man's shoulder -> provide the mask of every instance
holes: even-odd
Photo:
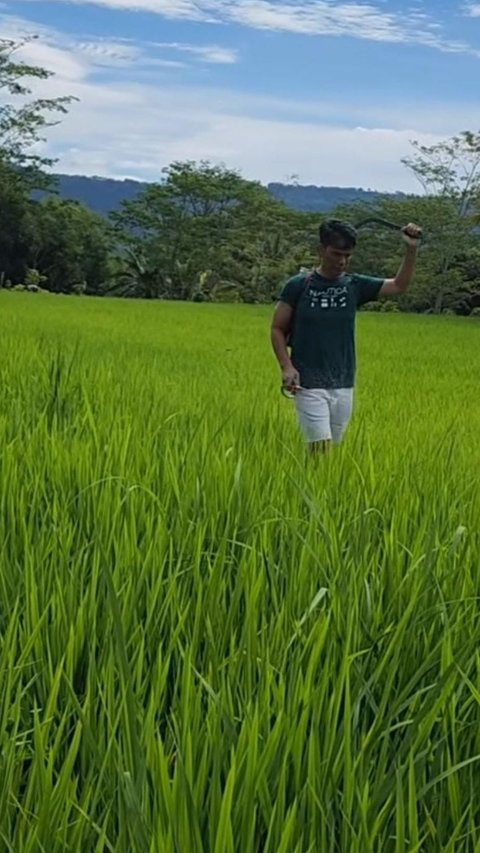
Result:
[[[358,273],[346,273],[344,277],[344,278],[349,285],[355,285],[359,283],[364,277],[362,274]]]
[[[350,280],[352,284],[360,284],[373,282],[377,282],[384,279],[381,277],[363,273],[348,273],[347,276]]]
[[[298,273],[293,276],[291,276],[287,283],[291,283],[298,286],[302,285],[309,279],[314,275],[315,270],[302,268]]]
[[[313,271],[309,271],[305,272],[301,271],[288,279],[284,284],[279,295],[279,299],[288,303],[296,302],[297,298],[301,296],[302,291]]]

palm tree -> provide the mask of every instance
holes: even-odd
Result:
[[[168,295],[168,281],[153,262],[149,260],[141,253],[136,253],[128,246],[125,251],[125,256],[122,260],[122,269],[112,277],[116,280],[109,288],[107,292],[120,296],[134,298],[157,299]]]

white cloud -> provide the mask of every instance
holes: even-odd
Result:
[[[107,68],[120,67],[129,65],[162,67],[172,69],[185,67],[185,63],[180,61],[158,57],[147,56],[143,48],[143,43],[136,45],[123,40],[116,42],[104,39],[98,39],[94,41],[81,41],[74,44],[74,49],[82,54],[86,54],[94,66]]]
[[[449,52],[472,52],[480,56],[480,52],[465,44],[445,39],[438,33],[439,25],[423,13],[405,11],[402,15],[384,11],[380,7],[370,3],[344,2],[336,0],[313,0],[301,3],[289,2],[277,3],[272,0],[236,0],[232,3],[224,3],[230,17],[238,22],[259,28],[285,31],[309,35],[347,36],[367,40],[391,43],[414,43]],[[421,26],[419,26],[419,13],[421,17]]]
[[[217,21],[216,17],[212,15],[211,8],[219,4],[215,0],[198,2],[194,0],[57,0],[57,2],[67,2],[79,5],[91,4],[126,11],[147,11],[173,20],[184,19],[194,21]],[[31,2],[41,2],[44,0],[31,0]],[[219,0],[220,5],[223,5],[223,0]]]
[[[480,3],[472,3],[465,6],[465,14],[469,17],[480,17]]]
[[[206,159],[240,169],[245,176],[265,181],[285,180],[287,176],[298,172],[301,182],[344,186],[353,185],[388,190],[416,188],[416,184],[399,161],[410,150],[409,140],[416,139],[428,144],[470,126],[474,105],[423,104],[417,99],[413,104],[407,92],[405,103],[372,103],[355,95],[350,103],[329,100],[327,95],[313,103],[245,94],[224,90],[172,84],[171,75],[142,84],[117,74],[114,81],[96,73],[100,64],[134,63],[137,69],[142,48],[130,42],[86,39],[76,43],[51,29],[42,28],[39,39],[23,47],[23,57],[29,62],[51,68],[57,73],[50,80],[35,82],[35,95],[52,97],[69,94],[79,98],[63,121],[50,130],[47,154],[60,157],[56,168],[65,172],[156,180],[164,166],[176,159]],[[13,38],[32,29],[27,22],[0,16],[1,29]]]
[[[346,0],[56,0],[62,2],[94,5],[133,12],[141,10],[172,19],[222,23],[231,22],[257,29],[303,34],[307,36],[342,36],[379,42],[418,44],[445,52],[465,52],[480,57],[480,51],[463,42],[459,42],[443,36],[440,24],[424,13],[414,10],[397,13],[385,11],[381,4],[383,0],[359,2]],[[475,3],[469,7],[475,16],[479,5]]]
[[[64,86],[67,90],[72,81],[77,81],[86,77],[88,73],[88,61],[78,52],[69,51],[43,39],[39,38],[28,43],[16,53],[16,58],[34,65],[54,71],[58,79],[63,81]],[[13,33],[11,38],[18,38]]]
[[[411,112],[409,125],[404,120],[412,108],[407,104],[404,113],[385,115],[383,125],[375,111],[352,105],[352,127],[341,126],[333,119],[335,106],[327,103],[317,105],[311,116],[293,119],[295,104],[284,102],[283,113],[291,115],[289,120],[274,116],[281,104],[270,104],[270,115],[267,99],[238,96],[233,93],[191,88],[168,88],[129,84],[94,84],[83,81],[69,90],[80,99],[66,119],[49,133],[50,153],[61,155],[58,168],[66,172],[154,180],[159,179],[162,167],[176,159],[205,159],[241,169],[244,176],[265,181],[275,180],[284,181],[291,173],[299,173],[301,182],[331,185],[372,187],[384,190],[413,189],[416,185],[399,160],[410,151],[409,141],[414,138],[429,144],[456,130],[455,115],[445,119],[446,109],[438,109],[436,134],[426,128],[431,121],[422,114],[421,106]]]
[[[25,40],[25,44],[17,51],[16,56],[20,59],[54,72],[56,77],[67,81],[85,78],[94,67],[113,67],[131,64],[139,60],[141,56],[141,50],[137,47],[119,42],[102,39],[94,40],[87,39],[75,41],[49,27],[30,22],[14,16],[0,14],[0,23],[2,30],[2,37],[20,42]],[[36,37],[30,37],[33,31]]]
[[[77,42],[75,46],[80,53],[85,54],[96,64],[107,66],[129,64],[139,60],[142,56],[142,52],[140,48],[136,46],[104,39],[94,41],[87,40]]]
[[[26,45],[17,52],[18,57],[31,63],[54,71],[57,76],[67,79],[76,79],[80,76],[85,76],[94,69],[119,68],[135,65],[137,69],[150,67],[155,68],[175,69],[186,68],[186,62],[158,55],[160,50],[174,48],[204,63],[227,64],[237,61],[237,52],[217,45],[196,46],[177,44],[159,44],[151,42],[134,43],[131,39],[83,38],[73,39],[49,27],[7,14],[0,14],[0,23],[3,37],[18,41],[26,39]],[[35,33],[35,38],[31,38],[31,33]]]
[[[50,139],[55,150],[62,151],[61,169],[71,173],[94,174],[154,180],[160,177],[162,167],[175,160],[205,159],[241,169],[245,176],[264,181],[285,180],[288,174],[299,173],[301,182],[332,185],[373,187],[388,190],[413,188],[414,184],[400,163],[400,158],[409,152],[409,139],[418,137],[427,144],[439,137],[413,129],[409,131],[389,128],[343,127],[326,122],[304,121],[298,122],[244,115],[245,103],[232,103],[230,111],[207,105],[207,100],[217,105],[217,98],[208,93],[195,90],[160,91],[147,87],[108,87],[96,88],[93,99],[82,86],[77,92],[83,99],[62,124],[52,130]],[[123,117],[127,111],[129,118],[127,126]],[[123,110],[119,112],[118,103],[123,103]]]
[[[291,3],[275,3],[270,0],[236,0],[230,11],[230,15],[238,22],[258,28],[285,31],[309,35],[346,35],[375,40],[402,41],[403,31],[399,21],[393,14],[384,12],[368,3],[364,4],[342,2],[333,3],[328,0],[316,0],[299,4]]]
[[[196,56],[203,62],[214,64],[233,64],[237,62],[238,58],[238,51],[215,45],[202,46],[173,42],[174,43],[161,43],[152,43],[155,47],[183,52]]]

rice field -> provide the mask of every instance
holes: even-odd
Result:
[[[357,411],[343,448],[307,466],[291,403],[282,398],[268,335],[270,310],[266,307],[145,303],[2,293],[0,297],[0,780],[0,850],[103,853],[412,853],[480,851],[480,322],[466,319],[364,314],[359,317]]]

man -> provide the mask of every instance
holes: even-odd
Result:
[[[330,220],[320,225],[320,264],[313,273],[298,275],[288,280],[282,290],[274,314],[271,330],[272,345],[281,369],[283,387],[295,394],[297,414],[300,426],[312,453],[329,450],[332,442],[340,443],[351,418],[353,406],[353,392],[356,368],[355,337],[355,322],[357,307],[381,297],[393,297],[405,293],[413,276],[421,228],[411,223],[401,230],[407,248],[402,265],[394,278],[387,279],[347,273],[348,268],[356,243],[356,231],[350,224],[336,220]]]

